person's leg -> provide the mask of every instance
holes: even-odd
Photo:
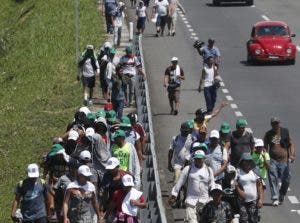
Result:
[[[210,87],[204,87],[204,95],[206,103],[207,111],[208,113],[211,112],[211,98],[210,91]]]
[[[134,76],[130,78],[129,87],[129,105],[132,105],[133,101],[134,94],[135,90],[136,80],[136,76]]]
[[[107,32],[108,33],[109,33],[109,29],[110,25],[109,24],[109,20],[110,18],[108,13],[105,13],[106,26]]]
[[[117,113],[118,115],[118,119],[122,119],[121,118],[123,115],[124,104],[124,100],[119,100],[118,103]]]
[[[120,45],[122,34],[122,27],[118,27],[118,33],[117,46],[121,46]]]
[[[240,206],[239,215],[240,215],[239,219],[239,223],[248,223],[248,215],[247,208],[245,203],[242,203]]]
[[[280,163],[279,164],[279,169],[281,181],[282,183],[279,192],[279,201],[281,204],[284,200],[284,197],[287,193],[290,183],[291,175],[289,166],[286,162],[282,162]]]
[[[177,17],[177,13],[176,11],[172,17],[172,27],[171,32],[172,30],[172,35],[174,36],[176,32],[176,27]]]
[[[211,104],[211,110],[212,112],[215,106],[217,95],[217,89],[215,87],[211,87],[210,91],[211,97],[211,101],[212,99]]]
[[[161,36],[165,35],[164,34],[164,31],[167,19],[167,16],[162,16],[161,18],[161,22],[160,26],[161,30]]]
[[[278,182],[277,162],[275,160],[271,159],[270,162],[270,167],[268,171],[269,182],[270,186],[271,198],[274,202],[275,201],[279,199]]]
[[[171,35],[172,33],[172,16],[168,16],[167,21],[168,35]]]
[[[175,91],[173,90],[168,89],[168,95],[169,103],[171,110],[170,114],[173,115],[174,111],[174,101],[175,95],[174,97]]]
[[[257,223],[258,221],[258,210],[256,202],[253,202],[249,203],[247,208],[248,218],[248,222],[251,223]]]
[[[118,28],[116,25],[114,28],[114,35],[113,39],[114,45],[115,47],[117,45],[119,36],[118,35]]]
[[[197,219],[196,208],[187,207],[186,210],[186,221],[189,223],[198,223]]]
[[[36,223],[47,223],[47,218],[45,217],[43,217],[38,219],[32,222]]]
[[[174,115],[177,115],[179,110],[180,100],[180,90],[176,90],[175,93],[174,97],[175,95],[175,108]]]
[[[156,27],[156,37],[158,37],[161,29],[161,17],[159,16],[157,16]]]

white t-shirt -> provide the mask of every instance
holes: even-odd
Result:
[[[83,67],[82,68],[82,75],[85,77],[93,77],[95,74],[91,61],[91,58],[88,58],[84,63]],[[99,68],[97,60],[95,60],[95,62],[98,70],[98,68]]]
[[[136,12],[136,13],[139,18],[142,17],[146,17],[146,6],[142,6],[144,7],[137,7]]]
[[[259,178],[252,170],[247,173],[240,169],[238,169],[237,172],[237,181],[242,187],[245,193],[245,202],[249,202],[257,200],[258,196],[257,192],[257,188],[256,183]]]
[[[159,16],[166,16],[167,14],[167,8],[169,4],[167,0],[158,1],[158,0],[155,3],[156,10],[156,14],[157,12]]]
[[[214,78],[214,74],[215,70],[213,65],[210,69],[205,63],[203,68],[205,73],[204,80],[204,87],[209,87],[213,85]]]
[[[213,186],[214,188],[214,178],[212,169],[204,164],[203,163],[203,167],[199,169],[192,164],[192,167],[188,166],[185,167],[182,172],[179,179],[176,184],[173,188],[172,191],[172,195],[176,196],[177,197],[179,192],[181,188],[186,182],[186,180],[188,185],[187,190],[187,192],[186,203],[190,205],[195,206],[196,205],[198,201],[205,204],[206,203],[210,200],[209,195],[209,191]]]
[[[127,56],[122,56],[119,62],[120,65],[123,71],[123,74],[129,74],[133,76],[135,76],[137,74],[136,67],[140,65],[141,64],[136,56],[135,56],[132,58],[131,58]]]
[[[73,188],[78,189],[82,189],[86,192],[95,192],[95,188],[94,184],[90,183],[92,182],[87,181],[87,183],[83,185],[80,185],[76,179],[75,181],[70,183],[67,187],[67,189],[71,189]]]

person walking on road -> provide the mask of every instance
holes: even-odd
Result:
[[[92,45],[87,45],[85,50],[82,54],[82,56],[78,64],[81,69],[82,73],[82,78],[81,76],[83,86],[84,96],[84,105],[91,104],[92,104],[93,90],[95,86],[95,83],[96,73],[99,74],[100,72],[99,66],[98,62],[94,53],[94,46]],[[79,81],[79,76],[78,79]]]
[[[215,44],[215,40],[210,38],[209,40],[208,38],[208,44],[200,48],[197,48],[198,52],[203,58],[203,64],[207,64],[209,62],[209,58],[212,57],[214,60],[215,64],[218,70],[219,68],[221,55],[219,49],[213,44]]]
[[[156,0],[155,3],[154,7],[153,5],[152,16],[150,17],[154,17],[156,13],[157,15],[156,24],[156,28],[157,34],[156,32],[156,37],[159,37],[159,35],[163,36],[164,35],[164,31],[167,20],[167,17],[169,13],[169,5],[168,0]]]
[[[214,85],[215,80],[218,75],[217,67],[216,66],[214,62],[214,58],[213,57],[209,57],[206,64],[204,64],[204,65],[200,79],[198,90],[198,92],[202,92],[202,88],[204,91],[204,95],[206,103],[207,111],[208,114],[212,113],[213,109],[214,109],[217,97],[217,88],[215,84]]]
[[[203,211],[201,217],[201,223],[231,223],[234,217],[232,211],[230,204],[227,202],[222,200],[224,193],[220,184],[215,184],[215,187],[210,190],[210,195],[213,199],[213,200],[209,202],[204,206]]]
[[[237,171],[236,189],[240,199],[240,214],[239,223],[257,223],[259,220],[259,214],[258,216],[259,210],[257,209],[261,209],[263,205],[263,188],[260,176],[257,175],[254,170],[255,164],[252,158],[250,153],[243,153],[243,154],[238,165],[239,167]]]
[[[274,116],[271,120],[271,124],[272,128],[265,134],[264,139],[264,144],[266,148],[270,155],[270,167],[268,172],[270,187],[271,194],[271,198],[273,201],[273,206],[277,206],[283,203],[286,194],[289,186],[291,177],[290,168],[290,162],[293,162],[295,159],[295,154],[294,145],[290,136],[288,129],[280,126],[280,119]],[[281,182],[281,186],[279,189],[279,182]]]
[[[175,36],[176,32],[177,12],[177,7],[181,10],[184,15],[185,15],[185,11],[183,7],[180,3],[179,0],[169,0],[169,12],[167,20],[167,26],[169,31],[168,35],[171,36]]]
[[[123,80],[129,80],[127,82],[129,92],[127,97],[127,91],[125,95],[126,99],[130,106],[133,106],[133,98],[137,81],[137,75],[142,75],[144,80],[146,79],[146,75],[143,70],[140,62],[134,53],[132,47],[128,46],[125,50],[125,55],[124,55],[120,58],[119,65],[120,71],[123,77]]]
[[[255,150],[254,149],[255,142],[254,141],[253,135],[249,132],[245,130],[246,125],[247,127],[247,122],[245,119],[241,118],[236,121],[236,130],[232,132],[230,140],[230,145],[231,149],[230,160],[231,164],[235,167],[237,167],[243,153],[250,153]]]
[[[49,193],[49,189],[46,185],[46,182],[42,179],[40,179],[39,169],[37,164],[29,164],[27,168],[27,172],[28,178],[19,182],[16,187],[15,194],[15,198],[13,202],[12,208],[11,217],[14,222],[18,222],[31,223],[47,223],[47,217],[46,210],[51,210],[54,212],[54,207],[49,207],[46,209],[46,206],[48,206],[50,199]],[[20,204],[21,211],[21,216],[18,217],[17,213],[17,209]]]
[[[198,223],[200,219],[202,210],[205,204],[210,200],[209,195],[209,191],[215,186],[213,172],[211,168],[206,166],[204,162],[205,154],[202,150],[197,150],[193,156],[194,160],[190,166],[187,166],[183,169],[178,181],[172,190],[172,195],[169,200],[169,204],[172,205],[176,202],[176,199],[183,185],[187,182],[187,196],[185,201],[186,203],[186,222],[191,223]]]
[[[113,18],[114,20],[114,46],[116,47],[120,46],[122,32],[122,28],[123,22],[124,14],[123,12],[125,8],[125,4],[123,2],[119,2],[116,11],[115,17]]]
[[[171,115],[177,115],[179,110],[180,90],[182,80],[185,80],[184,72],[182,68],[178,65],[178,58],[174,56],[171,60],[171,64],[166,70],[164,76],[164,87],[167,89],[169,102],[171,109]],[[175,110],[174,107],[174,102],[175,104]]]
[[[112,34],[113,34],[114,26],[114,18],[116,14],[118,5],[118,1],[116,0],[103,0],[102,11],[103,11],[105,16],[106,22],[107,33]]]
[[[137,33],[138,35],[143,34],[145,27],[146,19],[149,23],[149,18],[147,13],[147,9],[142,0],[139,3],[138,7],[136,8],[136,12],[137,26],[136,24]]]

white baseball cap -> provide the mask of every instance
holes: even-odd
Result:
[[[220,135],[219,136],[219,131],[217,130],[212,130],[210,133],[210,138],[215,138],[219,139]]]
[[[90,127],[86,129],[85,133],[86,137],[91,137],[95,134],[95,130],[91,127]]]
[[[86,49],[94,49],[94,46],[90,44],[89,43],[86,47]]]
[[[255,139],[255,147],[264,147],[264,143],[262,139]]]
[[[111,48],[112,47],[111,43],[107,41],[108,42],[105,42],[103,46],[105,47],[103,48]]]
[[[236,172],[236,168],[233,166],[229,164],[226,169],[226,172],[231,173],[235,172],[234,173]]]
[[[33,163],[34,164],[29,164],[27,168],[28,177],[31,178],[35,178],[39,177],[39,168],[37,164]]]
[[[222,189],[222,186],[220,184],[216,184],[211,188],[210,193],[211,194],[214,192],[218,191],[219,192],[224,193]]]
[[[90,168],[86,165],[81,165],[78,169],[78,174],[80,174],[87,177],[92,176],[92,174]]]
[[[134,186],[134,184],[133,177],[131,175],[127,174],[125,174],[122,178],[122,182],[124,186]]]
[[[86,116],[88,113],[91,113],[90,109],[88,107],[84,106],[79,109],[80,112],[84,112]]]
[[[76,141],[79,137],[79,133],[78,132],[74,130],[70,130],[69,134],[68,135],[68,140],[75,140]]]
[[[106,169],[109,170],[115,169],[116,167],[120,165],[120,163],[118,159],[114,157],[110,157],[112,158],[109,158],[107,164]]]
[[[82,160],[91,160],[91,154],[88,150],[84,150],[80,153],[79,158]]]
[[[173,57],[172,56],[171,61],[178,61],[178,58],[177,57]]]

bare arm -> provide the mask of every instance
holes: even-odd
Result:
[[[68,190],[67,191],[64,198],[63,205],[63,213],[64,223],[67,223],[68,221],[68,205],[71,193],[71,190],[70,189]]]
[[[262,184],[261,179],[258,179],[256,182],[257,189],[258,199],[258,204],[257,202],[258,208],[261,208],[263,205],[263,188]]]
[[[143,159],[142,146],[140,138],[139,141],[138,139],[135,143],[135,146],[137,153],[140,164],[141,165],[142,165]]]
[[[14,200],[12,204],[12,208],[11,215],[12,219],[14,219],[16,213],[17,207],[18,207],[20,202],[20,197],[21,199],[20,195],[15,195],[15,196]]]
[[[96,213],[98,218],[98,222],[102,221],[101,220],[101,216],[102,218],[101,214],[98,202],[97,201],[95,193],[93,193],[93,197],[92,204],[94,209]]]
[[[172,150],[174,149],[170,149],[168,153],[168,170],[171,172],[175,171],[174,170],[172,166],[172,163],[171,163],[174,151]]]
[[[222,164],[220,168],[220,169],[217,170],[214,174],[214,176],[218,176],[219,175],[223,172],[224,172],[227,166],[228,161],[227,160],[223,160]]]
[[[146,75],[142,67],[143,66],[138,66],[137,68],[140,75],[142,75],[144,80],[146,80]]]
[[[245,192],[244,192],[239,184],[236,185],[236,190],[238,195],[241,199],[242,200],[246,199],[245,198]]]
[[[203,68],[200,76],[199,86],[198,89],[199,93],[202,89],[200,88],[202,88],[203,80],[205,77],[205,72]]]
[[[289,150],[289,157],[292,162],[295,160],[295,151],[294,144],[290,136],[289,138],[290,145]]]
[[[228,105],[228,102],[221,102],[220,106],[219,106],[215,109],[213,110],[212,115],[211,113],[212,118],[218,115],[223,108]]]
[[[182,14],[186,14],[186,13],[183,7],[179,1],[178,0],[178,5],[177,5],[179,9],[184,13]]]
[[[164,78],[164,87],[168,87],[169,76],[167,75],[165,75]]]

